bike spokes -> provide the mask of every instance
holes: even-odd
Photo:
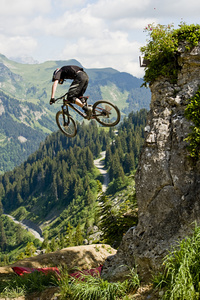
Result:
[[[56,121],[59,128],[66,136],[70,137],[74,137],[76,135],[77,131],[77,127],[75,122],[72,117],[66,114],[61,111],[58,111],[56,115]]]
[[[93,106],[93,115],[97,121],[101,124],[105,126],[114,126],[118,124],[120,120],[120,113],[118,108],[113,104],[107,101],[101,100],[99,101],[97,101]]]

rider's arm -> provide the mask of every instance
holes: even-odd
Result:
[[[51,98],[55,98],[55,94],[58,83],[58,80],[55,80],[52,86]]]

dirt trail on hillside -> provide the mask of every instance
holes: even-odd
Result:
[[[13,216],[7,214],[3,214],[5,215],[11,219],[17,224],[19,224],[25,229],[33,234],[35,238],[41,240],[39,241],[43,242],[44,238],[41,236],[39,232],[35,230],[31,227],[27,225],[22,222],[16,220]]]
[[[106,169],[105,168],[105,162],[104,162],[106,151],[103,151],[100,153],[101,157],[95,160],[94,159],[94,164],[99,170],[103,177],[102,191],[105,192],[109,183],[109,176]],[[41,232],[39,232],[33,228],[32,229],[31,225],[24,224],[23,222],[17,221],[14,217],[10,216],[12,215],[4,214],[13,220],[16,224],[20,224],[22,227],[33,234],[35,238],[39,239],[42,243],[44,239],[41,235]]]
[[[109,183],[109,175],[106,169],[105,168],[105,160],[104,162],[106,151],[104,151],[100,153],[101,157],[98,159],[94,160],[94,165],[98,168],[100,172],[103,176],[103,178],[102,191],[105,192]]]

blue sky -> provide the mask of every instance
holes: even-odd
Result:
[[[137,77],[142,77],[144,70],[139,67],[139,63],[140,47],[146,44],[147,36],[143,29],[150,23],[158,23],[164,25],[174,23],[176,29],[182,20],[188,24],[196,24],[200,23],[199,11],[200,11],[200,1],[194,0],[161,0],[145,0],[141,1],[131,0],[0,0],[0,53],[5,55],[9,58],[25,56],[32,57],[40,63],[49,60],[61,60],[76,59],[86,68],[98,68],[111,67],[122,72],[127,72]]]

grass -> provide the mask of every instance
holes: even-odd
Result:
[[[31,274],[27,274],[21,277],[12,274],[0,280],[0,296],[7,297],[15,297],[23,295],[27,295],[36,291],[41,291],[51,286],[56,286],[59,288],[61,299],[76,300],[117,300],[121,299],[126,300],[130,299],[130,295],[134,297],[134,294],[140,285],[140,281],[136,270],[132,269],[128,278],[123,282],[109,282],[100,277],[99,273],[94,277],[87,275],[83,275],[80,279],[71,278],[65,268],[61,268],[61,275],[58,277],[50,273],[47,276],[39,272],[35,272]],[[195,225],[192,235],[184,239],[178,243],[172,249],[164,259],[163,263],[164,267],[164,271],[154,277],[154,287],[163,291],[162,300],[200,300],[200,227]]]
[[[36,271],[30,274],[26,274],[22,276],[18,276],[14,274],[8,276],[0,281],[0,297],[12,297],[26,296],[32,293],[36,292],[40,292],[44,290],[49,287],[56,286],[59,288],[59,292],[61,299],[76,300],[106,300],[129,299],[127,293],[136,291],[139,286],[140,282],[137,273],[133,270],[132,270],[129,278],[123,282],[109,282],[105,280],[100,277],[99,273],[94,277],[88,275],[84,275],[78,279],[70,277],[65,266],[60,269],[60,277],[50,272],[46,275],[41,272]]]
[[[7,277],[0,281],[0,296],[3,297],[15,297],[24,296],[28,294],[30,294],[34,292],[40,292],[47,288],[48,287],[57,285],[55,278],[55,274],[50,272],[46,275],[45,274],[41,272],[36,271],[30,274],[24,274],[23,276],[19,276],[14,274]]]
[[[164,273],[154,277],[154,282],[156,286],[165,291],[164,298],[162,299],[169,300],[176,300],[180,299],[189,300],[198,300],[200,297],[200,233],[200,227],[195,226],[195,228],[192,236],[188,237],[181,241],[177,247],[173,248],[171,252],[166,256],[164,260],[164,264],[165,268]]]
[[[109,282],[105,280],[100,277],[99,273],[93,277],[90,275],[85,275],[83,274],[81,278],[77,279],[70,279],[66,271],[57,282],[60,287],[61,299],[78,300],[112,300],[123,299],[125,296],[127,300],[128,299],[126,295],[130,292],[136,291],[140,284],[139,278],[135,270],[132,270],[128,279],[123,282]]]
[[[65,267],[60,270],[60,276],[58,277],[51,273],[45,275],[39,272],[35,272],[31,274],[27,274],[23,276],[10,275],[0,280],[0,296],[7,297],[15,297],[23,295],[27,295],[36,291],[41,291],[51,286],[58,286],[61,299],[76,300],[118,300],[120,299],[127,300],[134,295],[140,285],[140,281],[137,273],[135,269],[130,270],[130,275],[124,282],[109,282],[100,277],[99,273],[94,277],[83,274],[81,278],[78,279],[70,277]],[[159,290],[163,291],[162,300],[196,300],[200,299],[200,229],[196,224],[194,230],[191,236],[187,237],[178,243],[172,249],[164,259],[163,263],[164,267],[164,271],[154,277],[153,281],[154,281],[155,290]]]

